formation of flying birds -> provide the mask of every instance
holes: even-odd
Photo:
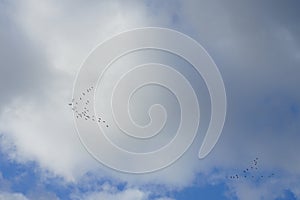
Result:
[[[268,174],[261,174],[259,170],[259,166],[258,164],[259,160],[260,159],[256,158],[251,162],[251,165],[243,170],[242,171],[242,172],[234,174],[234,175],[227,176],[227,178],[232,180],[234,179],[238,180],[239,179],[255,179],[253,180],[261,179],[270,178],[274,176],[275,175],[274,173]]]
[[[87,90],[82,91],[80,97],[79,95],[79,99],[72,99],[72,102],[67,105],[72,106],[73,113],[74,111],[75,113],[75,117],[78,119],[80,119],[88,121],[90,120],[95,122],[103,124],[104,126],[108,128],[109,126],[103,118],[99,117],[98,118],[90,112],[89,108],[91,100],[88,97],[88,93],[92,92],[93,88],[94,89],[93,85],[92,87],[85,89]]]

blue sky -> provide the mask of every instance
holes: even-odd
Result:
[[[83,181],[76,184],[68,183],[69,184],[64,183],[62,179],[58,177],[52,177],[47,179],[46,181],[41,179],[41,172],[38,166],[34,162],[23,164],[19,164],[8,159],[1,153],[1,171],[2,175],[1,180],[1,189],[5,188],[12,193],[16,193],[33,198],[40,198],[45,194],[47,198],[72,199],[72,196],[86,194],[100,189],[96,185],[113,184],[109,179],[96,180],[90,177],[91,175],[87,174],[86,177],[90,183],[86,185],[86,181]],[[223,199],[228,188],[225,184],[220,183],[216,185],[195,186],[188,187],[178,191],[172,191],[163,192],[175,199],[181,200],[188,199],[199,199],[199,197],[214,199]],[[127,187],[125,182],[120,182],[114,186],[120,191],[124,190]],[[148,197],[151,199],[159,198],[162,194],[153,194]],[[35,196],[35,193],[40,193],[41,196]]]
[[[185,1],[132,1],[124,2],[120,0],[106,1],[39,1],[35,0],[13,1],[0,0],[0,165],[0,200],[62,199],[81,200],[108,199],[161,200],[224,199],[259,200],[264,199],[289,200],[300,199],[300,161],[299,157],[300,125],[300,27],[299,2],[295,0],[255,1],[196,1],[191,0]],[[156,26],[174,29],[190,36],[203,45],[218,66],[225,84],[227,99],[227,115],[223,131],[219,141],[209,156],[202,160],[196,158],[210,116],[208,94],[201,77],[194,77],[193,72],[186,65],[178,70],[190,77],[194,88],[198,89],[197,96],[203,100],[200,104],[202,124],[196,139],[189,150],[173,165],[158,172],[140,175],[125,174],[112,170],[97,162],[85,150],[78,139],[72,116],[72,111],[68,105],[72,96],[73,84],[80,66],[94,48],[106,39],[123,31],[148,26]]]

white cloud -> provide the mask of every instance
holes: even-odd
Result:
[[[0,200],[28,200],[23,194],[19,193],[14,193],[0,192]]]
[[[3,111],[0,116],[0,128],[6,142],[6,149],[12,158],[20,162],[37,161],[45,171],[61,176],[70,181],[79,180],[81,175],[88,171],[93,170],[102,176],[107,173],[112,174],[117,179],[129,179],[134,183],[144,183],[150,180],[157,183],[165,183],[181,186],[187,184],[193,180],[193,170],[188,170],[184,173],[175,173],[185,167],[188,159],[182,160],[180,165],[176,165],[168,172],[163,171],[155,175],[135,176],[129,178],[126,174],[120,175],[105,168],[99,172],[100,165],[93,160],[84,150],[77,137],[71,116],[72,112],[67,105],[71,98],[72,86],[76,70],[93,47],[107,37],[129,28],[152,25],[155,20],[156,26],[169,20],[161,19],[159,14],[150,19],[146,16],[151,12],[147,11],[147,6],[139,1],[126,5],[118,1],[102,2],[93,5],[77,4],[68,4],[50,1],[38,2],[33,0],[22,4],[11,3],[7,6],[11,12],[9,16],[14,24],[20,26],[20,34],[37,45],[31,52],[39,51],[44,52],[42,57],[34,53],[31,60],[38,58],[42,62],[30,64],[39,68],[43,62],[46,67],[43,71],[47,72],[33,75],[42,77],[37,80],[33,79],[26,87],[31,88],[37,85],[42,89],[38,92],[30,94],[30,98],[25,94],[19,94],[16,99],[15,95],[10,102],[2,105]],[[54,74],[46,83],[42,82],[48,74]],[[22,51],[26,51],[26,45]],[[19,64],[15,66],[22,68]],[[75,11],[79,15],[74,15]]]
[[[132,188],[127,188],[120,190],[117,188],[108,183],[103,183],[105,184],[102,184],[98,191],[89,192],[85,194],[73,194],[72,193],[71,198],[75,200],[79,199],[86,200],[106,199],[115,200],[174,200],[174,199],[166,197],[159,197],[155,198],[150,196],[154,193],[153,192],[141,190],[142,189]]]
[[[124,191],[115,193],[103,192],[94,193],[90,194],[83,198],[85,200],[90,200],[103,199],[120,200],[146,200],[147,198],[147,194],[139,190],[131,189],[129,189]]]
[[[0,125],[2,134],[5,134],[6,144],[11,144],[13,148],[7,146],[6,149],[13,149],[14,158],[20,161],[34,160],[47,170],[70,180],[74,180],[83,173],[98,165],[84,150],[77,137],[72,118],[72,112],[67,105],[71,98],[72,87],[76,71],[90,50],[109,35],[134,26],[138,26],[144,18],[138,3],[132,5],[129,12],[121,12],[119,2],[104,2],[93,5],[75,4],[66,4],[59,2],[47,1],[41,2],[32,0],[22,4],[9,3],[6,9],[11,11],[7,17],[20,28],[20,35],[36,44],[34,47],[26,46],[19,51],[26,52],[28,48],[33,52],[43,50],[45,57],[35,53],[31,56],[32,62],[25,66],[17,63],[10,64],[15,67],[14,71],[17,72],[24,67],[28,72],[30,81],[26,88],[33,88],[37,86],[42,89],[31,95],[19,93],[11,98],[11,102],[2,105],[1,121]],[[45,66],[42,74],[36,71]],[[11,67],[0,68],[3,72]],[[49,79],[48,76],[52,73],[56,74]],[[10,36],[12,40],[9,45],[16,39]],[[43,60],[38,63],[34,60]],[[81,9],[86,9],[83,13]],[[10,77],[14,79],[19,77]]]
[[[271,199],[284,198],[286,194],[287,191],[292,193],[296,199],[300,199],[299,192],[299,177],[290,178],[292,177],[290,176],[285,177],[287,178],[275,178],[270,181],[259,183],[254,184],[253,182],[246,181],[242,182],[230,183],[229,185],[231,193],[232,191],[231,195],[234,196],[238,197],[238,199],[245,200],[251,199],[255,200],[266,199]]]
[[[29,194],[30,197],[28,197],[21,193],[13,192],[8,192],[0,191],[0,200],[60,200],[54,194],[45,192],[39,193]]]

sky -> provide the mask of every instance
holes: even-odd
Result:
[[[191,200],[196,199],[287,200],[300,199],[300,134],[300,25],[299,2],[295,0],[282,1],[278,0],[251,1],[217,0],[206,1],[202,0],[123,1],[119,0],[106,1],[36,0],[16,1],[0,0],[0,199],[9,200],[91,200],[98,199],[127,200]],[[130,174],[113,170],[98,162],[86,151],[79,138],[74,125],[73,112],[69,106],[72,96],[74,82],[82,64],[94,48],[108,38],[127,30],[149,26],[173,29],[191,37],[204,47],[217,65],[222,76],[226,90],[227,102],[227,116],[221,136],[210,154],[202,160],[198,159],[198,151],[210,118],[209,96],[202,79],[196,76],[188,65],[180,63],[177,58],[166,59],[171,64],[183,64],[178,70],[189,77],[196,91],[201,111],[200,127],[196,139],[184,155],[172,165],[156,172],[144,174]],[[132,116],[141,123],[145,122],[143,103],[151,104],[161,97],[171,112],[176,104],[171,95],[163,96],[162,91],[151,93],[152,89],[147,88],[133,99],[136,103],[130,106],[137,112]],[[172,130],[178,126],[178,119],[171,116],[167,124],[166,134],[171,137]],[[125,147],[130,148],[132,143],[123,143]],[[159,52],[143,52],[150,54]]]

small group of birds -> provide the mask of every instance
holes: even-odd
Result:
[[[87,98],[88,94],[88,93],[93,92],[91,91],[95,88],[92,86],[91,87],[86,89],[87,90],[82,91],[80,96],[79,99],[72,99],[72,103],[71,101],[68,105],[72,107],[73,112],[76,112],[75,117],[78,119],[86,120],[86,121],[90,120],[95,122],[103,124],[107,129],[109,126],[103,118],[99,117],[98,118],[94,115],[91,115],[89,109],[91,100]]]
[[[237,179],[248,178],[255,179],[270,178],[274,176],[275,174],[273,173],[266,175],[260,173],[258,165],[258,161],[259,161],[258,157],[252,161],[250,166],[242,171],[242,173],[237,173],[233,175],[227,176],[228,179]]]

